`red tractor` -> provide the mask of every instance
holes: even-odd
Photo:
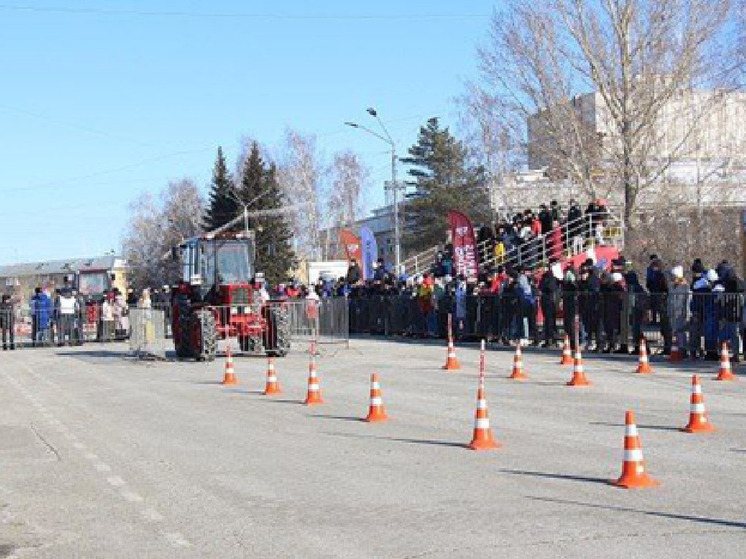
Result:
[[[102,338],[101,305],[107,292],[112,288],[111,279],[108,271],[104,269],[94,269],[86,268],[66,277],[66,282],[77,294],[81,304],[80,315],[80,341],[100,341]]]
[[[221,342],[228,344],[234,338],[242,351],[284,357],[290,349],[290,328],[288,310],[282,301],[263,301],[251,281],[257,274],[254,269],[254,245],[253,232],[243,233],[211,233],[193,238],[173,249],[173,256],[180,261],[181,281],[173,288],[171,317],[175,349],[178,357],[212,361]]]

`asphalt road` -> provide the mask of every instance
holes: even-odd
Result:
[[[0,353],[0,557],[70,558],[295,557],[404,558],[695,557],[743,558],[746,554],[746,376],[736,383],[714,383],[717,363],[675,366],[654,359],[652,376],[636,376],[634,359],[587,357],[585,365],[591,388],[567,388],[571,367],[558,366],[558,352],[525,352],[526,382],[508,381],[513,355],[507,351],[488,351],[487,395],[493,432],[504,447],[491,453],[466,450],[474,423],[478,353],[475,346],[457,349],[463,371],[441,372],[446,350],[442,346],[355,339],[350,348],[323,346],[318,366],[325,405],[311,408],[299,404],[306,392],[307,356],[299,351],[276,363],[283,394],[272,398],[262,396],[266,363],[262,358],[236,358],[237,387],[221,387],[222,363],[135,362],[126,357],[126,347],[117,345]],[[621,474],[625,410],[635,410],[647,467],[661,487],[636,491],[619,490],[606,482]],[[705,400],[716,434],[692,435],[677,431],[688,421],[691,372],[703,373]],[[367,411],[370,372],[380,372],[384,403],[392,420],[378,425],[361,422]]]

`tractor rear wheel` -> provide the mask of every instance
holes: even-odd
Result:
[[[181,359],[185,359],[194,357],[193,349],[190,344],[190,329],[191,327],[189,318],[183,315],[179,317],[179,323],[178,336],[174,336],[174,344],[177,357]]]
[[[291,344],[291,326],[289,313],[286,306],[274,304],[268,307],[267,317],[267,332],[265,332],[265,345],[267,356],[283,357],[287,355],[290,350]]]
[[[212,312],[208,309],[202,309],[192,314],[192,338],[196,344],[193,349],[194,357],[199,361],[213,361],[215,358],[217,342],[217,338],[215,318]]]

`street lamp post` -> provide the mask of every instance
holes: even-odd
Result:
[[[355,128],[361,129],[387,143],[391,149],[391,187],[393,194],[393,211],[395,272],[397,279],[400,273],[401,258],[400,247],[399,201],[398,196],[399,186],[397,180],[397,171],[396,164],[397,160],[396,151],[396,145],[394,141],[374,108],[367,108],[368,114],[375,118],[386,136],[380,134],[363,125],[352,122],[345,122],[346,125]]]

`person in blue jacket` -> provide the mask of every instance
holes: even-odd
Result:
[[[51,297],[39,287],[36,287],[34,295],[31,300],[32,322],[32,345],[36,346],[40,344],[45,345],[50,340],[49,333],[53,310],[53,303]]]

